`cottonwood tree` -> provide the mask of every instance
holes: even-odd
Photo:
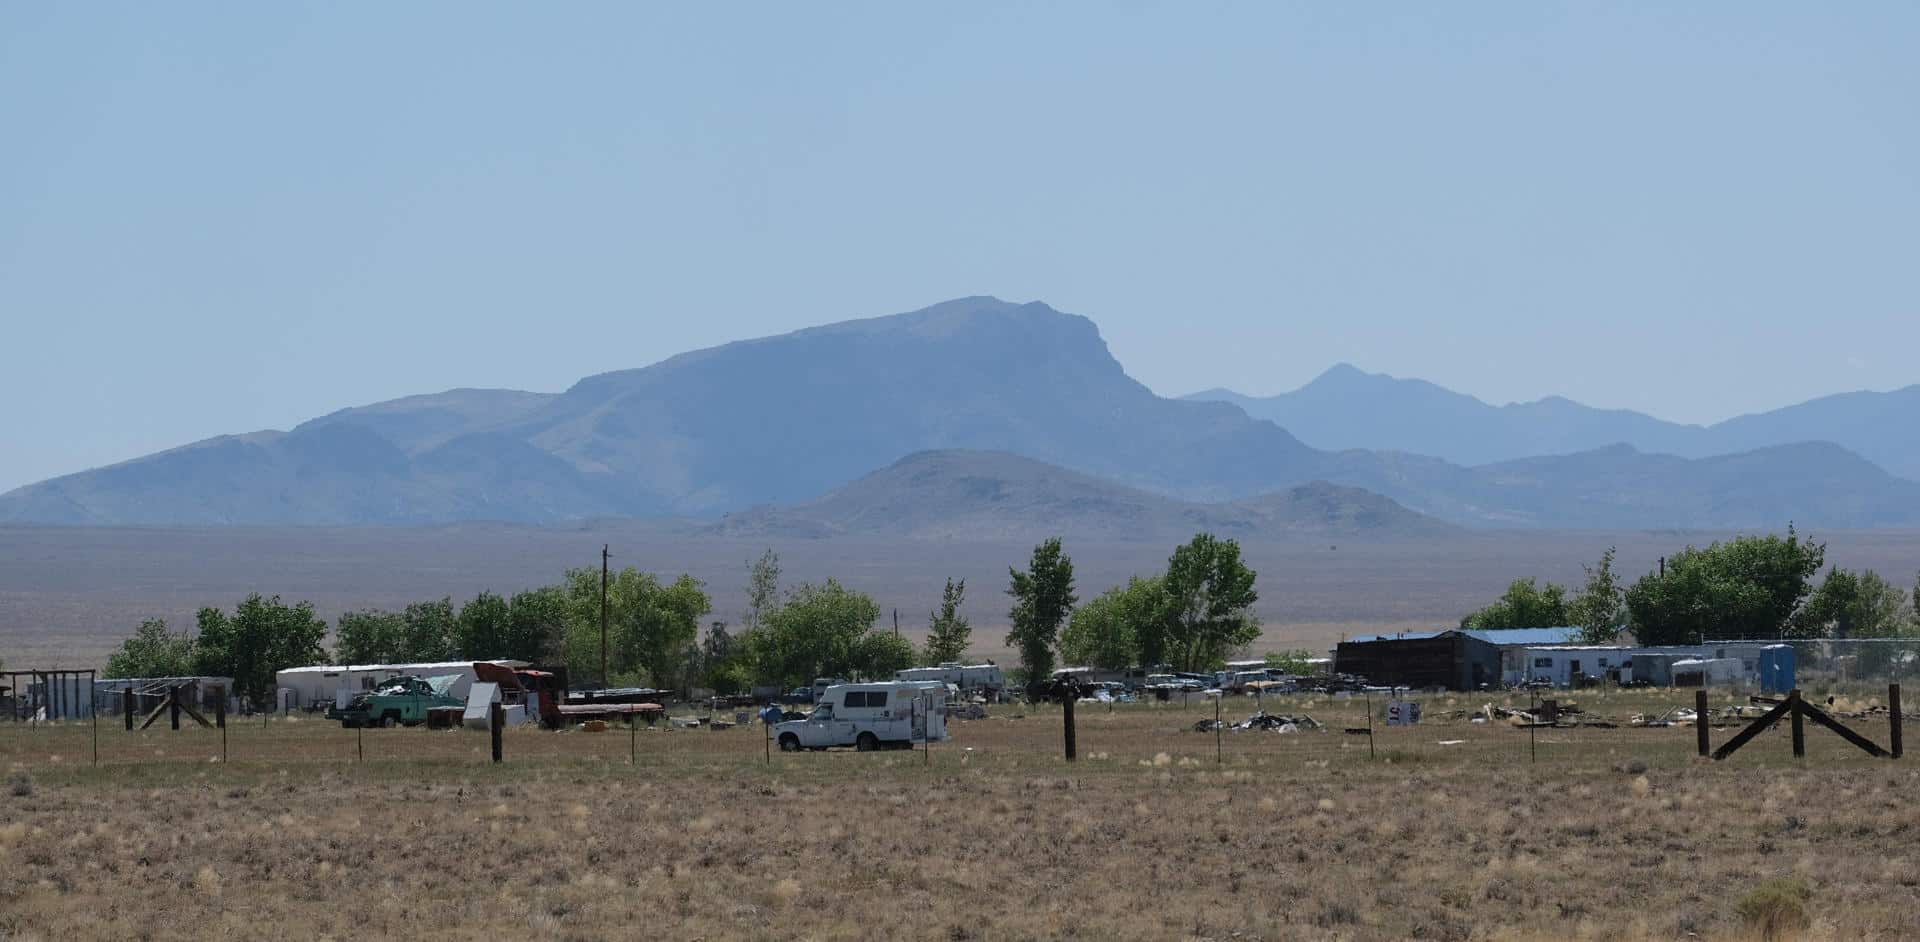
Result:
[[[105,668],[107,676],[113,678],[146,678],[191,676],[194,672],[195,640],[191,635],[172,633],[163,619],[146,619],[108,660]]]
[[[613,673],[646,678],[651,685],[664,690],[683,666],[683,653],[697,638],[701,619],[711,610],[711,602],[700,582],[687,574],[666,585],[653,575],[628,567],[610,575],[606,586],[609,668]],[[568,618],[567,653],[569,665],[598,665],[601,641],[600,624],[601,571],[597,568],[575,568],[565,573]]]
[[[335,658],[341,664],[374,664],[402,662],[406,660],[406,618],[399,613],[376,610],[343,612],[336,621]]]
[[[1258,597],[1255,587],[1256,573],[1243,564],[1238,543],[1201,533],[1172,553],[1162,585],[1167,613],[1164,623],[1166,653],[1177,670],[1192,671],[1220,666],[1231,651],[1252,643],[1260,634],[1260,626],[1251,609]]]
[[[872,660],[876,655],[892,657],[885,642],[868,636],[882,633],[872,631],[881,609],[867,594],[852,591],[831,578],[822,584],[803,583],[788,594],[782,604],[766,612],[761,627],[750,635],[749,647],[759,676],[786,686],[801,686],[818,677],[870,674],[874,669]]]
[[[277,670],[325,662],[327,656],[322,644],[328,631],[325,622],[316,617],[309,601],[286,606],[278,596],[266,597],[254,593],[241,602],[230,615],[216,608],[202,608],[198,614],[198,636],[195,646],[195,665],[198,675],[233,677],[235,695],[258,708],[270,707]]]
[[[967,619],[958,612],[964,600],[965,582],[947,578],[939,611],[931,614],[925,656],[927,662],[933,665],[960,660],[964,655],[970,636],[970,627]]]
[[[398,660],[413,662],[434,662],[448,660],[453,654],[453,639],[456,617],[450,596],[442,599],[408,604],[402,614],[404,623]]]
[[[1855,572],[1837,567],[1829,571],[1819,587],[1812,592],[1797,617],[1803,636],[1829,637],[1838,639],[1899,637],[1906,627],[1907,594],[1872,570]]]
[[[768,547],[759,558],[749,564],[748,608],[743,621],[743,629],[750,633],[759,627],[767,616],[780,605],[780,577],[782,572],[778,556],[772,549]]]
[[[517,593],[509,600],[508,626],[501,656],[537,664],[548,664],[562,656],[567,618],[567,605],[564,590],[558,586],[546,586]]]
[[[1011,629],[1005,642],[1016,649],[1029,684],[1046,682],[1054,671],[1054,650],[1060,628],[1076,603],[1072,562],[1062,551],[1061,539],[1049,538],[1033,550],[1026,573],[1010,568],[1010,587],[1007,594],[1015,600],[1010,613]]]
[[[1825,544],[1801,540],[1791,525],[1786,535],[1745,536],[1699,549],[1690,546],[1666,560],[1664,572],[1649,572],[1624,593],[1632,628],[1642,645],[1692,644],[1707,640],[1747,638],[1801,638],[1822,636],[1827,627],[1793,617],[1812,590],[1811,577],[1824,566]]]
[[[1142,657],[1140,639],[1143,632],[1156,627],[1166,608],[1163,581],[1160,577],[1143,578],[1135,576],[1125,585],[1113,587],[1075,609],[1060,635],[1059,646],[1062,659],[1069,664],[1089,666],[1104,670],[1127,669]],[[1144,664],[1158,663],[1151,660],[1139,660]]]
[[[1586,583],[1565,609],[1571,623],[1579,627],[1582,643],[1600,645],[1613,643],[1626,626],[1628,616],[1623,587],[1612,570],[1616,549],[1609,547],[1594,566],[1585,566]]]
[[[1560,627],[1569,625],[1572,620],[1566,599],[1566,588],[1550,582],[1541,588],[1533,577],[1513,581],[1497,601],[1486,607],[1462,618],[1460,627],[1471,629],[1496,629]]]
[[[511,633],[511,610],[507,600],[490,592],[483,591],[460,607],[452,626],[450,645],[452,652],[463,658],[476,660],[506,658]]]

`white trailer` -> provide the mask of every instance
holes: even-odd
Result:
[[[946,688],[943,682],[891,682],[838,684],[827,688],[807,718],[776,723],[770,732],[782,751],[820,750],[850,746],[862,751],[908,748],[916,744],[946,740]]]
[[[286,669],[276,673],[276,687],[280,691],[279,702],[287,709],[319,709],[329,705],[344,707],[355,694],[372,689],[386,680],[405,675],[424,677],[458,675],[448,694],[464,699],[477,677],[473,668],[474,660],[437,662],[352,665],[319,665]],[[493,660],[488,662],[514,669],[527,668],[530,662],[515,660]]]
[[[947,662],[934,667],[920,667],[903,670],[896,673],[895,680],[905,682],[936,682],[951,685],[963,692],[978,690],[999,690],[1005,687],[1004,674],[999,666],[991,664],[965,665],[955,662]]]

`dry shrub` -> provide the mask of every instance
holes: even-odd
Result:
[[[1787,938],[1805,931],[1812,922],[1806,906],[1812,895],[1811,887],[1801,878],[1788,877],[1769,880],[1754,887],[1742,896],[1736,906],[1736,912],[1744,923],[1767,940]]]

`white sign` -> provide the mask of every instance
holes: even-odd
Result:
[[[1421,711],[1421,704],[1417,701],[1392,700],[1388,703],[1386,711],[1386,721],[1388,726],[1414,725],[1418,723]]]

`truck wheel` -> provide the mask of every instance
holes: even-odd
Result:
[[[878,741],[876,736],[870,732],[861,732],[856,740],[856,751],[867,752],[875,751],[878,747]]]
[[[397,725],[398,720],[393,714],[384,715],[379,724],[381,728],[392,728]]]
[[[792,733],[785,733],[780,736],[779,741],[779,746],[782,752],[797,752],[801,749],[798,737]]]

